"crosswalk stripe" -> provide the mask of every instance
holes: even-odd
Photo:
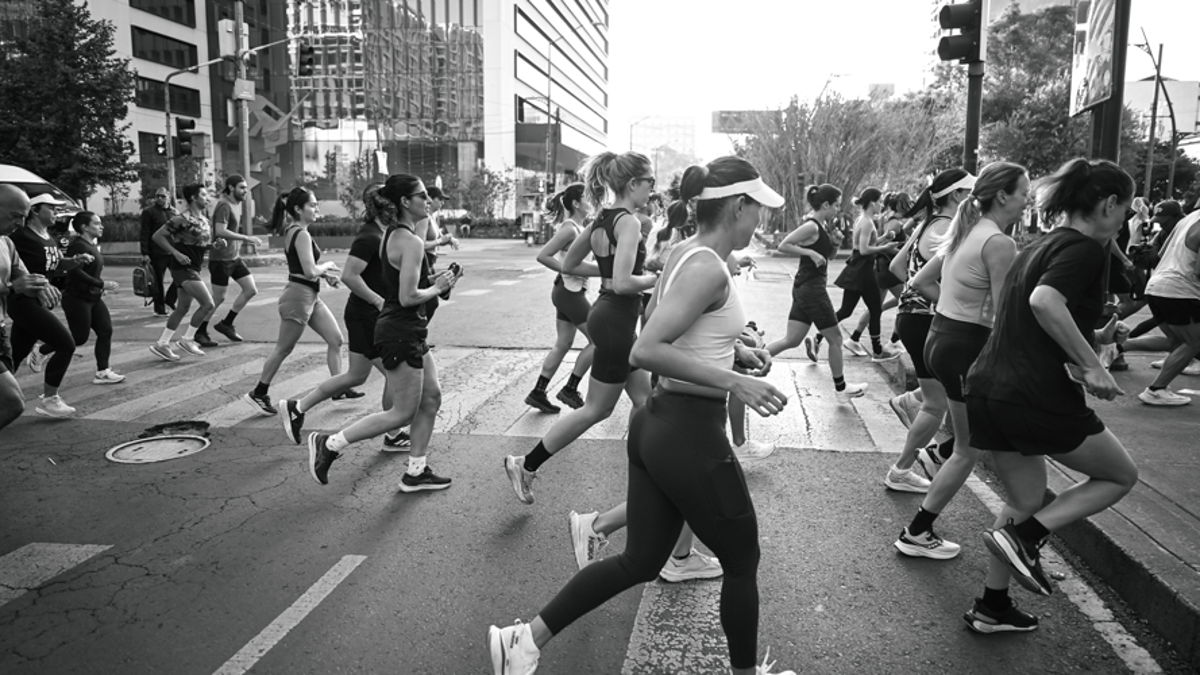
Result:
[[[469,289],[467,290],[459,291],[455,294],[462,297],[480,296],[487,294],[492,292],[491,289]]]
[[[0,605],[3,605],[40,586],[62,573],[112,547],[107,545],[86,545],[36,542],[27,544],[5,555],[0,557]]]

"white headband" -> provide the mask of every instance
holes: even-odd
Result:
[[[969,173],[950,186],[941,191],[930,193],[934,200],[945,196],[959,189],[973,189],[976,178]]]
[[[725,186],[713,187],[705,187],[700,194],[694,198],[698,200],[706,200],[719,199],[735,195],[746,194],[751,194],[764,189],[769,189],[763,182],[761,178],[756,178],[752,180],[740,182]]]

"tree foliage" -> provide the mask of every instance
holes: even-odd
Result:
[[[495,217],[498,212],[502,212],[509,200],[513,198],[514,182],[510,171],[495,171],[484,166],[477,169],[464,189],[460,192],[461,206],[474,217]]]
[[[113,23],[91,19],[87,7],[71,0],[39,0],[26,37],[14,41],[8,54],[0,59],[0,162],[15,164],[35,172],[77,198],[87,198],[97,186],[131,182],[138,177],[130,160],[135,148],[124,134],[130,125],[123,123],[134,91],[134,75],[127,60],[115,56]]]

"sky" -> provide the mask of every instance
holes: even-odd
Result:
[[[892,83],[898,94],[923,87],[934,62],[938,27],[935,13],[940,4],[930,0],[611,0],[609,39],[610,146],[624,150],[630,122],[648,115],[693,115],[697,121],[697,154],[706,161],[731,150],[729,137],[710,133],[712,110],[776,109],[785,106],[792,95],[811,101],[826,87],[848,98],[865,97],[871,83]],[[1163,42],[1163,77],[1200,81],[1200,0],[1133,0],[1129,43],[1140,43],[1143,27],[1152,46]],[[1127,61],[1126,81],[1154,76],[1151,59],[1141,50],[1130,48]],[[1067,4],[1053,0],[1022,0],[1024,12],[1049,4]],[[1001,12],[1008,0],[992,0],[992,15]]]

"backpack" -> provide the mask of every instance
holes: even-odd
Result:
[[[132,287],[135,296],[147,298],[145,305],[149,305],[153,297],[153,288],[155,275],[153,269],[150,265],[142,265],[134,268],[132,275]]]

